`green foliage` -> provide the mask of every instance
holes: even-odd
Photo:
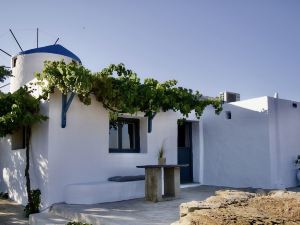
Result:
[[[54,88],[56,88],[65,94],[72,92],[76,93],[81,100],[86,104],[90,104],[90,94],[92,86],[92,81],[91,72],[80,65],[74,62],[67,64],[63,61],[55,62],[46,61],[43,72],[35,74],[35,75],[38,80],[37,84],[42,87],[42,92],[45,93],[41,96],[43,99],[47,99],[49,94],[54,92]]]
[[[46,62],[42,73],[36,74],[38,85],[42,86],[43,94],[44,99],[48,98],[49,94],[54,92],[54,88],[58,88],[62,93],[75,92],[82,102],[87,105],[91,103],[91,93],[95,96],[98,101],[102,103],[105,108],[110,111],[112,119],[116,119],[119,113],[125,113],[134,114],[138,112],[144,112],[147,117],[157,112],[171,110],[180,112],[186,118],[190,112],[194,111],[197,118],[200,118],[206,106],[211,105],[215,108],[216,114],[222,110],[221,101],[218,99],[204,99],[198,91],[194,92],[192,90],[177,86],[177,81],[171,80],[161,83],[154,79],[146,79],[142,83],[136,73],[131,70],[126,69],[123,64],[111,65],[97,73],[93,73],[86,69],[81,65],[74,62],[67,64],[63,61],[58,62]]]
[[[3,82],[7,77],[11,76],[11,71],[7,70],[4,66],[0,66],[0,82]]]
[[[164,148],[162,144],[158,152],[158,158],[163,158],[165,153],[164,150]]]
[[[20,89],[13,93],[9,93],[5,94],[0,92],[0,137],[4,137],[8,134],[12,134],[16,129],[23,127],[30,126],[36,123],[48,119],[39,113],[39,100],[33,97],[26,86]]]
[[[73,222],[69,222],[65,225],[93,225],[91,224],[86,223],[71,221]]]
[[[34,189],[36,190],[31,190],[32,202],[31,204],[28,203],[25,208],[24,210],[26,217],[29,217],[29,215],[35,213],[39,213],[39,208],[41,200],[41,193],[39,189]]]

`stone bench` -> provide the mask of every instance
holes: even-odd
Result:
[[[145,180],[145,175],[137,175],[135,176],[116,176],[108,178],[108,181],[119,182],[127,182],[131,181],[129,182],[134,181]]]
[[[145,181],[143,180],[133,180],[129,181],[119,181],[121,182],[110,181],[96,182],[76,184],[70,184],[65,187],[64,192],[64,201],[68,204],[95,204],[97,203],[112,202],[140,198],[144,197]]]

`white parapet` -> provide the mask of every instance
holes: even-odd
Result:
[[[64,192],[64,201],[68,204],[90,204],[119,201],[132,199],[144,197],[145,182],[146,181],[143,180],[139,181],[119,182],[115,182],[107,181],[94,183],[72,184],[66,186]]]

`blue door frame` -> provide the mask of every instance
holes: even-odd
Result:
[[[180,173],[180,182],[183,183],[189,183],[193,182],[193,165],[192,144],[192,123],[190,122],[184,122],[178,124],[178,153],[178,164],[187,164],[190,166],[186,167],[182,167]]]

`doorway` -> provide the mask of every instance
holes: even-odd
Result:
[[[178,152],[178,164],[188,164],[188,166],[186,167],[181,167],[180,172],[180,182],[183,183],[189,183],[193,182],[193,166],[192,145],[192,123],[190,122],[185,122],[187,121],[178,123],[178,136],[177,140]]]

